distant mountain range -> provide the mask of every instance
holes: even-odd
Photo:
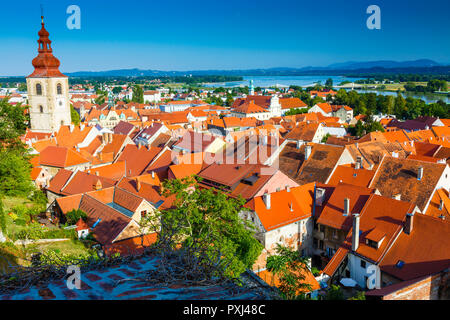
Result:
[[[440,64],[432,60],[426,59],[402,62],[387,60],[360,62],[351,61],[349,62],[332,64],[326,67],[314,67],[310,66],[301,68],[294,68],[282,67],[278,68],[234,70],[203,70],[181,71],[168,71],[133,69],[124,69],[104,71],[84,71],[69,73],[65,74],[72,77],[129,77],[152,76],[174,76],[197,75],[221,75],[252,76],[282,76],[305,75],[335,75],[358,74],[391,73],[437,73],[446,74],[450,73],[450,66]]]

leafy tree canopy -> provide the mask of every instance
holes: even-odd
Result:
[[[161,225],[160,238],[169,235],[173,235],[173,246],[190,246],[194,244],[202,246],[213,257],[216,251],[220,251],[226,266],[223,271],[228,277],[237,278],[247,268],[251,268],[264,247],[253,237],[254,228],[251,223],[240,218],[239,213],[244,203],[242,199],[232,199],[222,192],[214,189],[204,189],[198,187],[198,178],[194,176],[181,179],[168,180],[163,183],[164,195],[168,197],[175,197],[174,207],[166,211],[161,216]]]

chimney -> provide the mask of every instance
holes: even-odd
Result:
[[[353,214],[353,222],[352,241],[352,250],[355,251],[358,249],[359,245],[359,241],[360,225],[360,215],[358,214]]]
[[[268,138],[265,134],[265,136],[263,136],[263,145],[267,145],[268,143]]]
[[[153,170],[151,173],[152,179],[156,178],[155,177],[155,173]]]
[[[325,196],[325,189],[321,188],[316,188],[314,196],[315,198],[315,205],[320,206],[322,206]]]
[[[140,191],[141,187],[141,183],[139,179],[136,179],[137,192],[138,191]]]
[[[286,185],[286,192],[290,192],[290,186],[288,185]]]
[[[271,207],[271,195],[269,193],[265,193],[263,196],[263,200],[267,209],[269,210]]]
[[[72,133],[74,130],[74,125],[72,124],[70,124],[69,127],[70,132]]]
[[[296,143],[296,148],[299,149],[300,149],[301,145],[301,143],[302,142],[298,141]]]
[[[113,134],[112,133],[108,133],[109,139],[109,143],[112,143],[113,139]]]
[[[420,180],[423,178],[423,172],[424,170],[422,166],[421,165],[418,169],[418,172],[417,179]]]
[[[355,165],[355,169],[358,170],[360,169],[360,165],[359,161],[356,161]]]
[[[99,176],[99,171],[95,171],[95,175],[98,176]]]
[[[102,189],[102,184],[100,180],[98,179],[94,185],[93,188],[94,186],[94,190],[97,190],[95,191]]]
[[[394,195],[393,194],[393,199],[397,200],[401,200],[401,194],[399,193]]]
[[[309,156],[310,156],[312,147],[310,145],[306,145],[305,148],[305,161],[308,160]]]
[[[359,169],[363,167],[362,164],[362,158],[361,156],[357,156],[356,162],[358,166],[357,170],[358,169]],[[355,166],[356,168],[356,165]]]
[[[443,210],[444,205],[444,201],[441,199],[440,201],[439,210]]]
[[[291,202],[289,206],[290,207],[290,211],[293,212],[294,211],[293,208],[293,203]]]
[[[345,198],[344,201],[344,216],[347,216],[350,212],[350,200],[349,198]]]
[[[413,228],[414,213],[409,213],[406,215],[406,219],[404,227],[404,232],[409,235],[412,232]]]

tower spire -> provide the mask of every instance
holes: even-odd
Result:
[[[51,44],[53,42],[49,39],[50,33],[45,29],[44,22],[43,8],[41,4],[41,29],[38,33],[39,38],[37,42],[38,42],[38,55],[32,62],[35,69],[33,73],[28,77],[66,77],[59,70],[60,62],[57,58],[53,56],[53,52]]]

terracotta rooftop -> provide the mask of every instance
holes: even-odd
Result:
[[[55,167],[64,168],[84,164],[88,164],[89,160],[82,156],[80,153],[66,147],[48,146],[40,153],[40,165]]]
[[[276,171],[272,168],[267,166],[251,164],[222,164],[212,163],[197,175],[203,179],[199,184],[204,187],[220,189],[232,197],[237,197],[241,196],[247,200],[251,199],[268,181]]]
[[[56,136],[56,139],[58,143],[58,146],[63,146],[67,147],[72,148],[84,141],[86,137],[93,128],[94,127],[83,126],[85,127],[79,126],[75,126],[61,126]],[[72,131],[69,129],[72,128]]]
[[[319,123],[311,123],[301,122],[294,128],[288,133],[284,136],[285,139],[302,141],[306,141],[311,142],[313,139],[320,125]]]
[[[191,131],[187,131],[183,136],[178,142],[174,144],[174,147],[184,150],[188,152],[203,152],[217,139],[211,135],[203,134]]]
[[[436,218],[443,216],[445,220],[450,221],[450,205],[449,192],[444,189],[445,188],[440,188],[435,191],[425,214],[429,216],[432,216]],[[441,200],[442,202],[442,208],[441,205]]]
[[[401,199],[417,205],[420,210],[423,211],[439,181],[445,169],[446,165],[407,159],[398,159],[390,157],[385,157],[379,166],[370,185],[371,188],[378,189],[382,195],[389,197],[393,197],[394,195],[401,194]],[[421,166],[423,169],[423,176],[421,180],[418,180],[418,171]]]
[[[381,270],[401,280],[409,280],[426,275],[431,275],[441,271],[450,267],[450,230],[450,223],[440,219],[420,214],[415,214],[413,220],[413,230],[409,235],[404,232],[401,233],[380,264]],[[403,262],[400,267],[399,261]]]
[[[352,226],[352,214],[356,213],[360,213],[370,196],[375,190],[341,183],[340,183],[336,187],[325,205],[317,221],[317,223],[325,225],[337,229],[348,231]],[[344,216],[344,199],[349,198],[349,212],[347,216]]]
[[[126,145],[122,152],[116,161],[126,161],[127,172],[127,176],[135,176],[140,175],[162,150],[161,148],[157,148],[149,147],[151,148],[143,147],[139,147],[135,145]]]
[[[344,183],[362,187],[368,187],[376,171],[370,170],[362,169],[355,169],[354,165],[339,165],[335,170],[328,183],[332,185],[336,185],[341,182]]]
[[[312,144],[311,154],[305,162],[305,145],[302,145],[298,150],[295,143],[288,143],[281,152],[279,158],[279,167],[281,171],[301,185],[312,182],[316,182],[325,183],[331,174],[341,156],[344,151],[344,147],[321,144]]]
[[[115,181],[110,179],[98,176],[84,172],[80,171],[74,172],[64,170],[60,170],[50,182],[50,186],[46,189],[56,194],[65,195],[72,195],[91,191],[96,190],[98,184],[102,188],[107,188],[113,186],[115,183]]]
[[[404,224],[406,219],[406,214],[413,212],[415,206],[408,202],[393,199],[372,194],[360,214],[360,231],[359,246],[355,253],[377,263],[378,263],[394,242],[398,234],[403,231]],[[366,243],[366,237],[375,230],[377,234],[384,233],[384,240],[380,243],[378,248],[374,248]],[[351,248],[352,234],[352,229],[351,229],[343,246],[347,248]]]
[[[245,206],[247,208],[255,212],[264,228],[267,231],[273,230],[292,223],[311,217],[314,198],[314,183],[310,183],[302,186],[290,188],[289,192],[286,190],[270,193],[271,201],[271,205],[270,209],[267,209],[262,196],[251,199]]]

